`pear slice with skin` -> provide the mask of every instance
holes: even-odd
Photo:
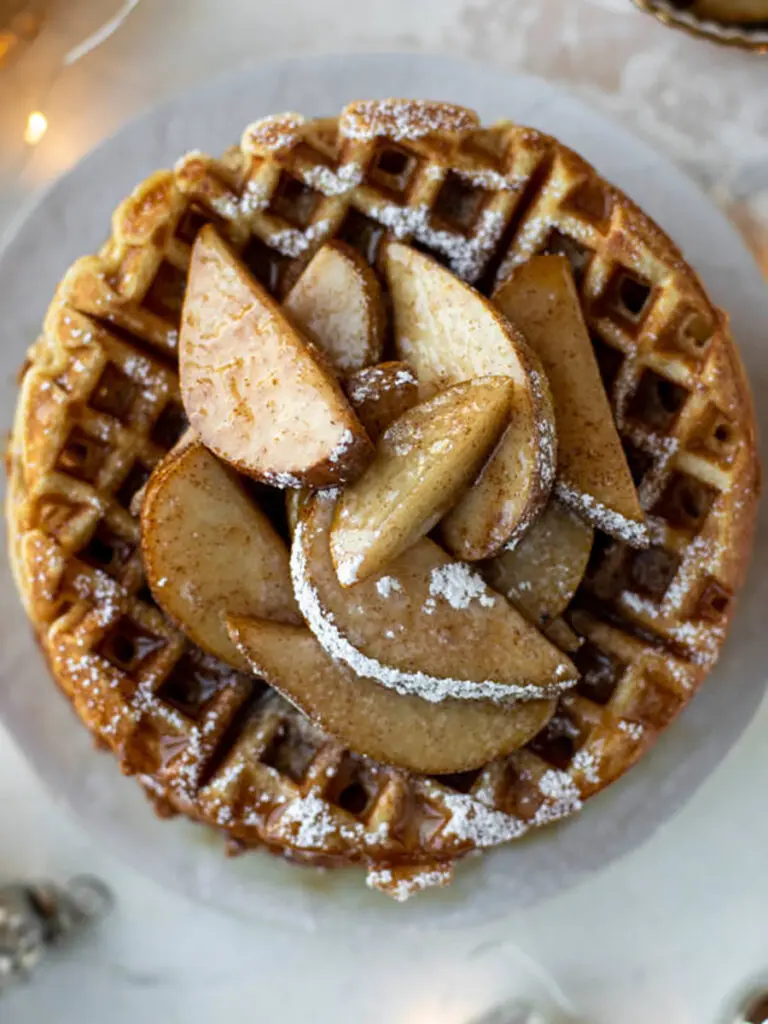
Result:
[[[542,515],[515,547],[484,563],[482,573],[489,585],[504,595],[534,623],[542,629],[547,626],[567,608],[585,574],[594,541],[594,529],[569,510],[553,500],[549,504]]]
[[[381,287],[375,273],[362,255],[342,242],[334,241],[325,245],[316,253],[284,300],[283,307],[298,326],[322,349],[339,375],[347,375],[381,361],[386,316]]]
[[[370,437],[375,442],[390,424],[419,402],[419,387],[417,378],[408,364],[400,361],[390,361],[363,369],[352,375],[345,381],[345,390],[352,405]]]
[[[480,560],[496,554],[507,543],[520,538],[546,504],[554,479],[557,451],[553,407],[546,377],[517,329],[510,325],[490,302],[435,261],[404,244],[392,243],[385,250],[385,266],[393,304],[397,354],[414,368],[422,388],[429,392],[466,380],[489,375],[510,376],[516,384],[508,428],[473,486],[441,523],[441,538],[449,550],[464,560]]]
[[[241,472],[278,487],[327,486],[356,478],[372,456],[372,444],[347,401],[329,363],[319,350],[301,335],[270,295],[259,285],[209,224],[200,231],[193,247],[179,341],[181,395],[190,424],[206,446]]]
[[[418,697],[398,695],[375,681],[357,676],[350,668],[329,657],[308,629],[253,619],[233,616],[228,622],[230,636],[253,670],[324,730],[358,753],[417,773],[442,774],[471,770],[518,750],[547,724],[557,704],[554,699],[529,701],[508,709],[489,702],[448,700],[435,705]]]
[[[567,654],[572,655],[580,649],[584,641],[568,624],[562,617],[557,617],[543,627],[542,631],[547,638],[561,650]]]
[[[376,442],[380,435],[396,418],[405,413],[419,402],[418,382],[413,372],[405,363],[398,361],[390,361],[362,369],[348,377],[344,385],[351,404],[371,439]],[[286,514],[291,537],[295,527],[302,501],[311,492],[307,489],[291,489],[286,492]]]
[[[194,441],[168,457],[149,480],[141,511],[141,535],[142,553],[150,589],[159,606],[199,647],[242,670],[248,666],[230,640],[224,619],[227,614],[253,615],[290,623],[301,623],[291,584],[287,546],[264,514],[242,488],[235,474],[220,462],[198,441]]]
[[[346,487],[339,503],[330,540],[331,552],[339,580],[346,587],[382,570],[386,564],[432,530],[473,481],[508,422],[514,381],[506,377],[486,377],[452,386],[406,412],[386,429],[378,442],[374,461],[356,483]]]
[[[493,301],[522,331],[544,366],[554,398],[559,447],[555,493],[560,500],[598,528],[636,547],[648,546],[648,534],[645,519],[604,387],[575,286],[569,262],[563,256],[539,255],[518,267],[494,294]]]
[[[159,463],[154,468],[152,475],[160,472],[165,465],[170,462],[173,456],[188,446],[197,439],[194,432],[191,428],[187,428],[183,433],[174,446],[170,449]],[[149,482],[149,477],[144,485],[135,492],[130,501],[129,510],[134,517],[139,518],[143,501]]]
[[[579,676],[574,666],[500,595],[492,592],[466,564],[454,561],[441,547],[424,537],[388,564],[385,571],[346,589],[339,582],[331,556],[329,538],[340,493],[335,490],[314,493],[302,506],[291,549],[291,570],[296,598],[305,621],[330,656],[345,662],[359,675],[369,677],[401,693],[416,695],[433,702],[448,698],[493,700],[503,703],[553,696],[573,686]]]

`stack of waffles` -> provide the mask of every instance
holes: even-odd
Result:
[[[748,386],[727,324],[676,247],[633,203],[557,140],[508,122],[482,128],[472,111],[444,104],[396,100],[352,103],[337,120],[281,115],[254,123],[220,160],[195,152],[140,184],[116,209],[108,242],[65,273],[23,372],[9,458],[9,544],[19,590],[53,675],[87,727],[139,781],[162,814],[180,813],[221,830],[234,850],[260,846],[310,865],[364,865],[370,885],[397,897],[450,881],[457,859],[571,814],[635,763],[691,698],[719,655],[749,556],[758,484],[755,428]]]

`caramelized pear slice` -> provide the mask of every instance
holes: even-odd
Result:
[[[572,599],[584,576],[593,545],[594,529],[556,501],[551,501],[540,518],[513,549],[505,551],[483,565],[483,574],[489,585],[504,595],[536,625],[543,628],[564,611]]]
[[[313,257],[284,301],[284,308],[300,329],[319,345],[339,374],[347,375],[378,362],[381,358],[386,317],[381,287],[374,272],[362,255],[342,242],[334,241],[323,246]]]
[[[401,243],[388,245],[385,260],[394,314],[397,353],[414,368],[422,388],[434,390],[463,381],[489,375],[511,376],[515,383],[509,426],[477,480],[442,523],[442,539],[450,551],[464,560],[479,560],[496,554],[506,543],[519,538],[545,506],[553,483],[556,455],[553,407],[546,378],[522,337],[490,302],[431,258]]]
[[[604,388],[568,261],[562,256],[539,255],[517,268],[494,294],[494,302],[522,331],[544,366],[554,398],[559,447],[556,490],[557,497],[598,528],[634,546],[647,546],[648,538],[644,515]]]
[[[504,597],[491,591],[467,564],[456,562],[436,544],[425,537],[390,562],[385,571],[346,589],[339,583],[330,553],[329,539],[339,492],[317,492],[303,504],[290,555],[295,596],[307,624],[330,656],[345,662],[359,675],[369,677],[404,694],[412,694],[434,702],[449,697],[472,700],[485,699],[507,703],[555,695],[575,685],[578,674],[573,664],[542,636]]]
[[[154,467],[153,474],[159,473],[166,464],[169,463],[174,455],[190,445],[197,438],[194,432],[191,428],[187,428],[173,447],[166,454],[162,460]],[[146,483],[135,492],[130,500],[129,511],[135,517],[140,517],[141,508],[146,490],[149,483],[149,478]]]
[[[243,490],[235,474],[219,462],[200,442],[194,441],[165,460],[148,482],[141,512],[142,553],[150,589],[158,604],[199,647],[240,669],[248,668],[229,638],[224,619],[227,614],[244,614],[291,623],[301,622],[291,585],[287,547],[266,516]]]
[[[417,378],[406,362],[390,361],[366,368],[350,376],[345,383],[345,390],[356,413],[372,440],[376,441],[390,423],[419,402],[419,388]]]
[[[583,638],[578,635],[568,624],[562,617],[557,617],[547,624],[542,630],[545,636],[561,650],[566,653],[571,655],[577,652],[583,644]]]
[[[487,377],[455,385],[414,407],[389,426],[378,442],[374,461],[359,480],[343,490],[330,540],[331,551],[339,580],[346,587],[382,570],[390,561],[432,530],[475,478],[508,421],[514,382],[508,377]]]
[[[254,671],[327,732],[357,753],[418,773],[451,773],[474,769],[516,751],[536,735],[552,717],[556,703],[554,699],[530,701],[507,708],[489,702],[446,700],[436,705],[414,696],[401,696],[373,680],[359,677],[350,668],[330,657],[306,628],[235,616],[229,620],[229,634]]]
[[[193,248],[179,342],[181,393],[190,424],[206,446],[241,472],[276,486],[330,486],[356,477],[373,455],[371,443],[347,401],[334,374],[319,350],[302,336],[267,292],[259,285],[209,224],[200,231]]]

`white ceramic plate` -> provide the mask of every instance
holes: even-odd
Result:
[[[271,921],[351,928],[421,927],[476,923],[553,895],[645,840],[682,805],[730,749],[756,708],[763,694],[768,640],[762,621],[768,597],[768,577],[754,572],[742,598],[732,635],[720,664],[695,700],[644,761],[610,790],[591,801],[581,815],[520,844],[466,862],[451,890],[426,894],[402,907],[366,890],[360,872],[319,873],[295,868],[260,853],[227,861],[218,835],[184,821],[157,821],[135,783],[122,777],[111,757],[95,753],[88,735],[48,676],[12,586],[4,550],[0,556],[0,713],[53,793],[68,804],[94,834],[136,867],[164,884],[233,913]],[[764,342],[768,313],[768,289],[738,234],[692,182],[648,146],[545,83],[443,58],[408,55],[357,55],[267,63],[203,84],[130,123],[54,184],[14,232],[0,257],[0,414],[7,429],[15,401],[15,374],[29,342],[35,337],[51,293],[72,258],[94,250],[106,235],[113,206],[143,177],[194,147],[217,154],[237,139],[246,123],[271,112],[294,109],[309,115],[336,113],[349,99],[407,95],[451,100],[476,108],[485,121],[508,117],[553,133],[584,155],[664,226],[702,276],[716,302],[732,312],[734,330],[757,394],[764,394],[768,365]],[[765,551],[766,522],[761,514],[757,558]],[[765,423],[768,407],[764,401],[757,410]]]

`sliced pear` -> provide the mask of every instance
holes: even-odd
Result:
[[[357,753],[415,772],[435,774],[469,771],[520,749],[545,726],[554,713],[555,699],[529,701],[508,709],[490,702],[447,700],[435,705],[414,696],[400,696],[373,680],[362,678],[327,654],[308,629],[241,617],[229,619],[229,634],[256,674],[263,678],[318,725]]]
[[[423,387],[436,389],[484,375],[510,376],[516,384],[509,426],[497,448],[473,486],[442,523],[442,538],[449,550],[462,559],[475,560],[494,556],[506,543],[520,537],[546,504],[554,479],[556,444],[553,407],[546,378],[518,331],[510,325],[491,303],[432,259],[401,243],[388,245],[385,260],[395,319],[395,337],[398,354],[412,365]]]
[[[379,361],[382,353],[386,315],[381,287],[373,270],[361,254],[342,242],[334,241],[323,246],[311,260],[284,301],[284,308],[301,329],[323,350],[338,374],[347,375]]]
[[[292,537],[298,522],[303,501],[312,493],[308,488],[287,490],[285,494],[286,508],[286,517],[290,536]]]
[[[305,340],[266,291],[256,282],[209,224],[198,234],[192,253],[179,342],[181,394],[192,428],[210,449],[241,472],[276,486],[330,486],[356,477],[372,456],[371,443],[344,396],[332,370],[317,348]]]
[[[171,457],[188,446],[197,439],[194,432],[191,428],[187,428],[173,447],[154,468],[153,473],[159,473],[164,466],[171,461]],[[130,501],[129,510],[132,515],[138,518],[149,481],[149,478],[146,483],[136,491]]]
[[[412,370],[403,362],[391,361],[362,369],[348,378],[345,385],[350,402],[370,437],[375,441],[394,420],[419,402],[418,384]],[[307,489],[293,489],[286,492],[286,511],[289,529],[292,537],[302,503],[311,492]]]
[[[251,615],[291,623],[301,622],[291,585],[287,547],[264,513],[249,499],[233,472],[219,462],[199,441],[193,442],[164,461],[148,483],[141,511],[141,538],[143,559],[151,592],[158,604],[198,646],[242,670],[248,666],[229,638],[224,619],[227,614]]]
[[[371,438],[375,441],[392,422],[419,402],[419,385],[413,370],[403,361],[390,361],[358,371],[347,379],[345,389],[353,408]]]
[[[331,552],[340,582],[347,587],[381,570],[387,563],[433,529],[472,482],[508,422],[514,383],[509,377],[488,377],[457,384],[409,410],[389,426],[378,442],[375,458],[360,480],[346,488],[339,503],[330,540]]]
[[[584,576],[594,540],[594,529],[556,501],[551,501],[542,515],[515,547],[502,553],[484,564],[482,572],[489,585],[504,595],[535,624],[543,628],[564,611],[572,599]]]
[[[517,268],[494,294],[494,303],[521,329],[544,366],[554,397],[559,446],[557,496],[580,515],[605,532],[636,546],[647,546],[648,536],[644,516],[604,388],[568,261],[563,256],[539,255]]]
[[[296,599],[308,626],[331,657],[346,662],[358,675],[369,677],[401,693],[436,701],[449,697],[474,700],[487,699],[506,703],[555,695],[575,685],[577,669],[499,594],[493,593],[467,564],[456,562],[434,542],[424,537],[388,564],[386,570],[346,589],[339,583],[330,553],[329,538],[338,500],[338,491],[315,493],[302,507],[291,550],[291,567]]]
[[[568,624],[562,617],[557,617],[547,624],[542,630],[545,636],[561,650],[568,654],[574,654],[579,650],[583,643],[583,638],[578,635]]]

